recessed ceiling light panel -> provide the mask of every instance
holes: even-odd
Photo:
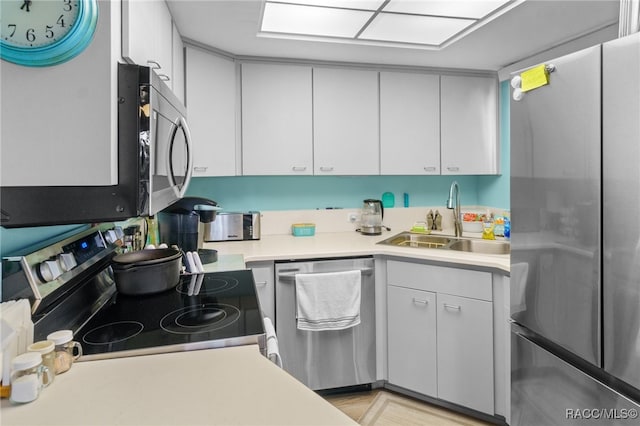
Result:
[[[373,11],[362,11],[298,5],[267,2],[265,5],[261,30],[265,32],[269,32],[310,35],[315,36],[336,37],[353,38],[373,15]]]
[[[383,0],[272,0],[276,2],[314,6],[320,6],[338,8],[370,10],[374,11],[379,9],[385,1]]]
[[[362,33],[359,37],[359,39],[393,41],[391,42],[436,45],[440,45],[453,36],[476,22],[475,20],[465,19],[458,19],[413,15],[405,15],[385,13],[381,13],[376,18]]]
[[[387,12],[408,13],[413,14],[439,16],[455,17],[479,19],[482,18],[510,1],[511,0],[391,0],[385,6],[383,10]]]

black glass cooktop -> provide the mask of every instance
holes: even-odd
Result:
[[[249,269],[201,274],[183,275],[175,288],[161,293],[143,296],[127,296],[116,293],[96,315],[76,333],[75,338],[83,347],[83,360],[217,347],[256,343],[262,346],[265,332],[252,273]]]

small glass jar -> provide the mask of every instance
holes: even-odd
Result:
[[[14,403],[27,403],[33,401],[38,398],[42,389],[50,384],[53,379],[49,370],[42,362],[42,356],[36,352],[26,352],[14,358],[11,363],[11,386],[10,401]]]
[[[59,330],[48,335],[46,340],[51,340],[55,346],[55,374],[61,374],[69,370],[74,362],[82,355],[82,348],[80,343],[73,341],[73,332],[70,330]]]
[[[42,362],[49,370],[51,383],[55,377],[55,344],[51,341],[47,340],[36,342],[28,346],[27,351],[30,352],[35,352],[40,354],[42,358]],[[51,384],[48,381],[44,384]]]

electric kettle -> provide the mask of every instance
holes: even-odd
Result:
[[[381,200],[370,199],[365,199],[364,202],[361,213],[361,225],[360,230],[363,235],[381,235],[383,227],[382,223],[384,210]]]

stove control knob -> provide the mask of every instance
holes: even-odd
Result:
[[[76,266],[77,266],[77,262],[75,259],[74,255],[71,253],[62,253],[58,255],[57,259],[60,266],[63,272],[66,272],[72,269]]]
[[[40,263],[37,267],[38,277],[44,282],[49,282],[54,280],[58,277],[63,273],[57,261],[55,260],[50,260]]]

